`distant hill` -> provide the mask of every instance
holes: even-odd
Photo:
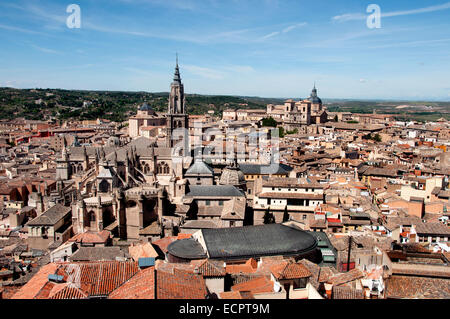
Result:
[[[0,88],[0,118],[5,119],[24,117],[28,119],[53,120],[80,119],[79,120],[103,118],[119,122],[126,120],[130,116],[135,114],[139,105],[146,101],[158,112],[165,112],[167,108],[168,92],[151,93],[147,92],[93,91],[88,91],[53,89],[26,89]],[[372,113],[374,109],[379,113],[399,114],[399,118],[410,118],[417,115],[424,119],[436,119],[442,117],[450,119],[450,102],[400,102],[378,101],[362,101],[334,99],[325,99],[324,101],[330,111],[347,111],[357,113]],[[186,101],[189,114],[204,114],[211,110],[217,115],[221,115],[224,109],[265,109],[268,103],[278,104],[283,103],[284,99],[239,96],[186,94]],[[411,105],[407,108],[396,108],[402,105]],[[422,106],[432,107],[426,109]]]

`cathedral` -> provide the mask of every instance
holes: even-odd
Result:
[[[72,218],[73,232],[77,234],[109,230],[116,240],[134,241],[143,240],[150,241],[180,232],[191,232],[198,229],[228,227],[243,225],[246,218],[245,180],[236,162],[224,169],[221,176],[215,175],[214,170],[200,158],[194,160],[190,151],[189,134],[189,123],[183,85],[177,58],[173,81],[170,88],[166,118],[166,137],[164,141],[142,137],[137,137],[129,142],[115,139],[103,147],[64,146],[61,157],[57,162],[57,190],[62,204],[72,203]],[[146,103],[138,110],[146,115],[151,114],[151,107]],[[205,217],[209,220],[205,225]],[[68,196],[68,201],[62,200]]]

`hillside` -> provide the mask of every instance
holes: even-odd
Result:
[[[28,119],[60,120],[71,119],[95,119],[100,117],[115,121],[122,121],[136,113],[137,107],[145,101],[151,105],[156,111],[165,112],[167,108],[168,93],[93,91],[78,91],[54,89],[24,89],[0,88],[0,116],[4,119],[10,119],[20,117],[24,117]],[[216,115],[220,115],[224,109],[231,108],[235,109],[242,108],[266,108],[267,103],[280,102],[276,99],[272,99],[226,96],[209,96],[193,94],[185,96],[189,114],[203,114],[212,109]]]
[[[53,89],[24,89],[0,88],[0,118],[9,119],[20,117],[37,120],[96,119],[100,117],[114,121],[120,122],[125,120],[130,116],[136,113],[137,107],[145,101],[151,105],[157,112],[165,112],[167,108],[168,93],[128,92],[104,91],[84,91]],[[372,113],[375,109],[377,113],[396,114],[398,119],[412,119],[424,121],[437,119],[443,117],[450,120],[450,102],[404,102],[376,101],[331,100],[323,99],[330,112]],[[217,115],[221,115],[224,109],[256,108],[265,109],[267,104],[271,103],[278,104],[282,103],[284,99],[274,98],[246,97],[242,96],[222,96],[187,94],[186,99],[189,114],[204,114],[211,110]]]

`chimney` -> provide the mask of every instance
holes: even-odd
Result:
[[[327,297],[327,299],[331,299],[332,295],[332,289],[333,285],[328,283],[325,283],[324,285]]]

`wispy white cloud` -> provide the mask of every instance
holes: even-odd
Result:
[[[261,40],[265,40],[279,35],[287,33],[297,28],[307,25],[307,23],[305,22],[300,23],[294,24],[284,28],[283,30],[279,31],[275,31],[268,34],[262,37],[261,36]]]
[[[397,11],[383,13],[381,10],[381,17],[390,17],[408,15],[419,14],[438,11],[450,9],[450,2],[448,2],[443,4],[409,10]],[[339,15],[332,17],[332,21],[338,22],[342,22],[356,20],[365,20],[367,17],[367,15],[360,13],[347,13],[345,14]]]
[[[274,32],[273,32],[266,35],[261,38],[263,40],[268,39],[280,34],[280,32],[278,31]]]
[[[223,79],[225,75],[224,74],[224,73],[214,69],[192,65],[184,65],[183,68],[187,70],[189,72],[196,75],[200,76],[204,78],[217,80],[219,79]]]
[[[305,26],[308,24],[305,22],[301,22],[303,23],[300,23],[289,26],[282,30],[283,33],[287,33],[299,27]]]
[[[34,45],[31,45],[31,47],[33,47],[35,49],[44,53],[53,54],[61,54],[61,52],[51,49],[47,48]]]
[[[444,44],[450,42],[450,38],[446,38],[444,39],[423,40],[415,41],[403,42],[399,42],[384,44],[371,46],[368,48],[375,49],[387,48],[400,47],[413,47],[426,45],[439,44]]]
[[[44,33],[32,30],[26,29],[19,27],[8,25],[0,24],[0,29],[8,30],[10,31],[14,31],[22,33],[32,34],[41,35],[45,35]]]

